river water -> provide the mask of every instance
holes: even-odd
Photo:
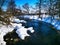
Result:
[[[8,41],[4,40],[7,42],[7,45],[59,45],[60,43],[58,42],[60,42],[58,38],[60,37],[60,36],[57,36],[58,33],[57,32],[55,28],[50,24],[45,22],[32,19],[27,19],[29,20],[25,19],[24,20],[28,22],[26,23],[22,23],[23,26],[25,26],[25,28],[32,27],[34,27],[32,28],[36,31],[32,34],[29,32],[31,31],[28,31],[26,32],[32,36],[28,37],[26,37],[25,40],[22,40],[20,39],[19,38],[15,32],[14,30],[13,33],[9,34],[6,35],[4,39],[8,38],[12,38],[11,37],[14,38],[12,39],[17,38],[20,40],[16,42],[10,40],[6,40]],[[20,19],[22,19],[21,17]],[[9,37],[9,36],[10,36],[10,37]]]

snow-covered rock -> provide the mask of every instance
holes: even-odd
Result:
[[[21,39],[24,40],[26,36],[31,36],[27,33],[28,29],[32,34],[34,31],[32,27],[28,28],[25,28],[24,27],[17,29],[17,31],[16,32]]]
[[[27,32],[28,29],[32,34],[34,32],[33,27],[25,28],[24,25],[23,27],[21,23],[17,24],[18,23],[11,23],[14,28],[15,30],[16,28],[16,32],[21,39],[24,40],[26,36],[30,36]]]
[[[28,27],[30,28],[26,28],[32,33],[34,32],[33,27]]]

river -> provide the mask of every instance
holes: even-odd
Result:
[[[25,19],[24,20],[28,22],[26,23],[22,23],[23,26],[25,26],[25,28],[32,27],[33,27],[33,28],[35,31],[33,34],[29,31],[26,32],[31,35],[30,37],[26,37],[25,40],[23,40],[19,39],[19,38],[15,31],[14,31],[9,34],[8,32],[8,34],[4,36],[4,39],[8,38],[10,40],[5,41],[7,40],[4,41],[8,42],[5,44],[10,45],[59,45],[60,44],[59,41],[60,43],[59,38],[60,36],[56,36],[58,35],[57,30],[53,27],[54,26],[50,24],[45,22],[32,19],[27,19],[29,20]],[[12,42],[10,39],[12,38],[14,39],[17,38],[20,40],[16,42],[15,43],[13,39]],[[24,18],[19,18],[22,19]]]

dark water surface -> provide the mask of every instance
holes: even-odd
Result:
[[[31,35],[30,37],[26,37],[25,40],[21,40],[18,36],[15,31],[11,32],[4,36],[4,39],[7,43],[7,45],[60,45],[60,38],[58,37],[60,37],[56,30],[56,28],[55,30],[51,24],[40,21],[36,20],[27,20],[26,19],[27,23],[22,23],[24,27],[25,25],[25,28],[32,27],[33,27],[35,31],[32,35],[29,30],[28,32],[27,30],[27,33]],[[18,41],[14,41],[14,39],[18,39]],[[13,40],[10,39],[13,38]],[[7,39],[9,40],[6,40]]]

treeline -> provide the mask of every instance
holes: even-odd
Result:
[[[60,0],[36,0],[38,1],[34,4],[34,8],[32,4],[32,6],[28,5],[30,4],[26,2],[26,3],[21,6],[17,6],[19,7],[17,8],[16,9],[17,5],[15,2],[15,0],[8,0],[10,1],[6,0],[0,0],[0,15],[1,19],[3,14],[3,17],[10,17],[16,15],[28,14],[32,15],[31,14],[37,15],[38,13],[39,16],[39,18],[42,13],[41,11],[44,10],[46,12],[43,12],[43,13],[51,15],[53,18],[54,15],[58,15],[60,18]],[[4,7],[8,8],[6,9],[5,10],[7,11],[4,11]],[[17,1],[18,0],[16,0],[16,1]],[[9,16],[6,16],[7,15]]]

